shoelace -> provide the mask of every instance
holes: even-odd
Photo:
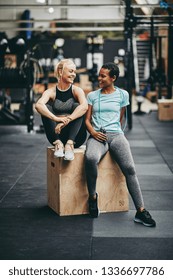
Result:
[[[65,146],[68,145],[66,146],[70,146],[70,149],[67,149],[67,147],[65,147],[65,151],[72,151],[73,153],[74,148],[74,144],[70,143],[67,142]]]
[[[61,147],[63,150],[64,146],[63,143],[59,141],[55,142],[57,141],[54,142],[55,146],[55,150],[59,150]]]
[[[146,210],[144,209],[142,212],[144,213],[146,217],[151,218],[151,217],[150,213]]]

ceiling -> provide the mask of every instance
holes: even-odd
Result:
[[[124,23],[126,8],[126,1],[120,0],[48,0],[0,0],[0,31],[5,30],[10,33],[19,31],[20,27],[21,15],[27,8],[30,12],[30,17],[29,19],[32,23],[32,28],[36,30],[45,31],[43,29],[50,30],[50,22],[54,21],[58,23],[58,30],[61,31],[106,31],[124,31]],[[138,16],[143,16],[147,18],[153,14],[160,16],[162,15],[166,15],[168,10],[173,10],[173,0],[162,1],[156,0],[131,0],[131,7],[133,7],[133,15]],[[163,3],[162,7],[160,3]],[[48,9],[52,8],[52,10]]]

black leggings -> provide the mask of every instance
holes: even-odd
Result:
[[[41,116],[45,132],[47,138],[49,142],[53,145],[53,142],[59,139],[60,140],[65,144],[69,139],[74,141],[74,147],[77,148],[81,146],[86,141],[87,135],[84,119],[84,117],[83,116],[76,119],[71,122],[66,126],[63,128],[62,129],[60,134],[56,134],[55,132],[55,128],[57,124],[56,122],[44,116]],[[52,112],[52,109],[48,106],[47,106],[50,111]]]

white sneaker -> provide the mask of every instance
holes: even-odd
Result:
[[[73,141],[67,141],[66,145],[65,146],[65,153],[64,160],[66,160],[70,161],[74,160],[74,146]]]
[[[59,158],[60,157],[64,157],[64,147],[63,143],[59,140],[56,140],[53,144],[55,145],[54,157]]]

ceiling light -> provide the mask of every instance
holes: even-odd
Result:
[[[49,7],[48,10],[48,11],[50,14],[54,13],[54,8],[53,7]]]
[[[125,50],[123,49],[119,49],[118,51],[118,55],[123,56],[125,55]]]
[[[8,44],[8,42],[6,38],[3,38],[0,42],[0,51],[4,52],[3,53],[7,52]]]
[[[16,42],[17,45],[24,45],[25,43],[24,39],[23,38],[19,38]]]
[[[64,44],[65,40],[63,38],[59,38],[55,40],[55,46],[60,47],[62,47]]]
[[[0,41],[0,45],[8,45],[8,42],[6,38],[4,38]]]
[[[46,0],[36,0],[37,3],[45,4]]]

